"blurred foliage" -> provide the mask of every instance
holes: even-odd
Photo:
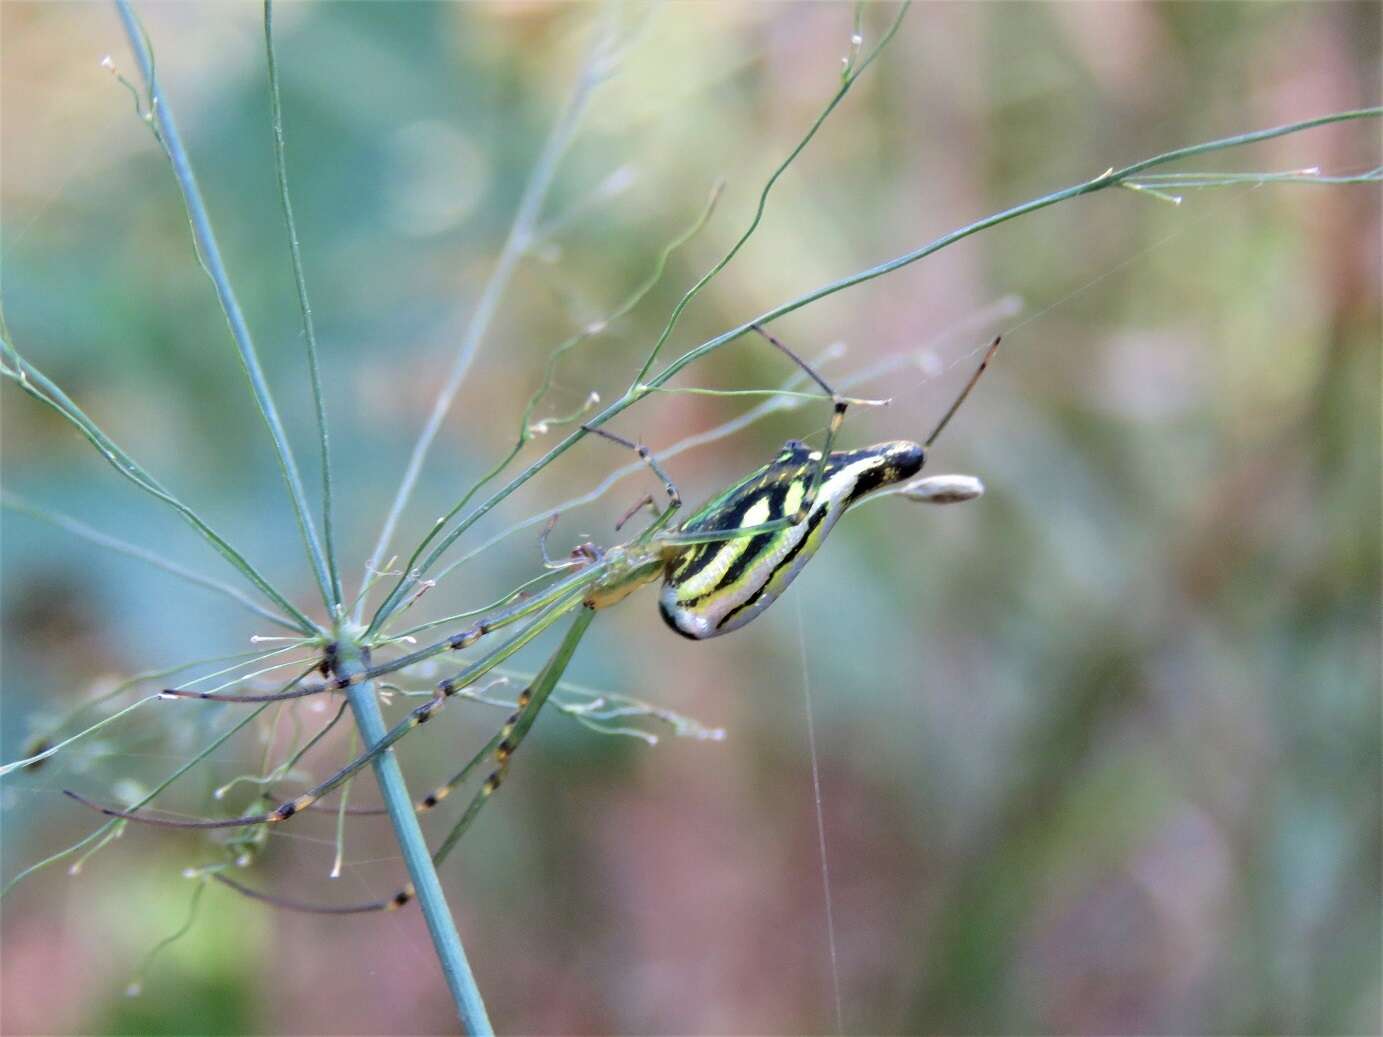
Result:
[[[914,348],[1014,292],[1024,313],[938,341],[932,363],[870,388],[894,404],[848,417],[849,443],[916,435],[932,424],[994,329],[1007,346],[932,462],[986,479],[983,501],[934,513],[882,502],[845,521],[784,602],[740,634],[698,646],[669,635],[646,596],[600,618],[572,668],[573,679],[669,705],[729,731],[728,740],[641,746],[547,718],[444,878],[493,1017],[512,1032],[804,1032],[831,1028],[831,996],[801,683],[813,686],[846,1029],[869,1032],[1375,1032],[1380,1002],[1379,189],[1279,186],[1192,193],[1179,209],[1122,191],[1076,201],[1006,225],[781,321],[776,330],[809,357],[843,340],[837,375]],[[890,257],[986,213],[1164,149],[1377,101],[1376,4],[923,4],[774,194],[762,232],[687,315],[671,346],[687,346],[818,284]],[[295,203],[323,350],[341,497],[338,544],[353,582],[503,237],[540,143],[574,78],[594,12],[583,5],[285,4],[277,28]],[[4,306],[18,346],[302,604],[315,599],[278,474],[159,150],[99,61],[108,51],[129,72],[114,14],[100,6],[0,5]],[[533,243],[453,412],[396,546],[409,545],[504,448],[550,348],[620,300],[724,174],[730,183],[716,216],[641,309],[561,367],[552,413],[622,388],[676,298],[741,231],[762,183],[833,89],[852,23],[848,6],[705,3],[634,12],[643,28],[587,117]],[[212,888],[195,929],[153,965],[138,1001],[121,996],[141,955],[180,923],[189,891],[180,871],[218,854],[203,836],[133,829],[70,877],[57,865],[4,901],[3,1032],[439,1032],[452,1014],[417,914],[331,920],[276,914]],[[129,673],[243,649],[255,626],[214,598],[20,515],[4,513],[2,759],[15,759],[34,727]],[[146,4],[142,11],[234,277],[295,440],[311,458],[311,411],[271,157],[258,7]],[[227,708],[170,702],[3,785],[5,879],[94,826],[58,789],[151,785],[232,721]],[[217,563],[172,518],[127,490],[57,418],[6,388],[1,419],[5,487],[209,573]],[[260,888],[343,902],[392,890],[403,872],[382,822],[352,822],[344,878],[331,883],[332,829],[327,815],[277,833],[251,877]],[[825,422],[825,413],[798,409],[677,461],[673,472],[691,503]],[[1214,168],[1358,171],[1379,165],[1378,127],[1360,123],[1215,156]],[[586,489],[626,457],[588,440],[523,490],[473,540]],[[428,616],[487,602],[537,568],[536,544],[520,535],[431,592]],[[641,404],[615,426],[659,449],[740,412],[739,401],[677,396]],[[495,723],[488,711],[459,711],[401,749],[412,783],[435,784]],[[781,356],[745,340],[688,373],[683,385],[775,386],[789,373]],[[244,737],[181,783],[165,805],[203,813],[213,787],[260,761],[263,743]],[[632,481],[595,507],[563,517],[556,539],[597,538],[644,488]],[[339,738],[313,772],[350,751]]]

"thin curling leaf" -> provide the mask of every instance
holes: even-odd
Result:
[[[206,887],[206,881],[199,876],[190,876],[196,881],[184,920],[175,931],[162,939],[147,952],[134,971],[133,975],[125,990],[126,997],[137,997],[142,993],[144,978],[152,964],[161,953],[187,935],[195,924],[199,911],[200,901]]]

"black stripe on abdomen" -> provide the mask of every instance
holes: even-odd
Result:
[[[718,629],[739,612],[753,606],[762,596],[775,577],[793,562],[804,548],[810,538],[829,512],[830,507],[822,507],[809,517],[805,524],[807,529],[802,537],[790,550],[750,597],[744,602],[729,611],[716,625]]]

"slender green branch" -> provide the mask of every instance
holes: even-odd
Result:
[[[769,195],[776,183],[812,140],[826,120],[845,97],[859,77],[888,45],[898,30],[910,4],[908,0],[900,7],[891,25],[868,55],[856,65],[848,60],[839,87],[804,135],[768,178],[761,190],[754,215],[743,233],[714,266],[684,294],[672,311],[663,329],[633,381],[634,386],[642,383],[687,306],[735,256],[758,228],[765,211]],[[860,13],[857,8],[855,26],[858,35]]]
[[[376,613],[375,627],[398,605],[407,589],[433,567],[445,551],[476,522],[587,435],[585,428],[603,425],[693,363],[744,334],[831,295],[898,270],[976,233],[1066,200],[1118,186],[1142,171],[1180,160],[1271,139],[1322,126],[1383,116],[1383,106],[1342,112],[1173,150],[1120,169],[1110,169],[1094,178],[1015,206],[967,225],[893,259],[829,283],[756,316],[684,353],[645,383],[642,393],[632,388],[563,439],[468,514],[438,542],[414,570],[407,574]]]
[[[532,233],[553,181],[557,167],[569,147],[595,88],[611,74],[610,56],[614,47],[615,14],[612,6],[606,9],[598,34],[589,49],[579,77],[566,106],[552,128],[525,187],[507,237],[469,321],[446,381],[442,384],[430,414],[415,443],[389,511],[365,569],[365,578],[380,567],[403,511],[409,501],[427,455],[455,399],[520,260],[530,244]],[[364,597],[360,598],[354,618],[358,623],[363,615]]]
[[[381,753],[373,762],[377,781],[440,963],[466,1033],[474,1035],[494,1034],[420,826],[396,756],[392,750]],[[372,749],[383,740],[387,732],[372,682],[363,682],[346,689],[358,729],[366,745]],[[367,668],[358,645],[342,632],[338,639],[338,675],[346,678]]]
[[[725,398],[754,397],[752,398],[773,397],[803,400],[831,401],[833,397],[817,392],[808,392],[780,389],[714,389],[705,387],[640,385],[634,391],[639,392],[651,392],[667,394],[681,394]],[[873,406],[881,406],[887,404],[889,400],[876,400],[847,397],[842,397],[850,405]]]
[[[756,324],[766,324],[828,296],[896,271],[963,239],[1013,219],[1079,196],[1118,186],[1144,170],[1204,154],[1254,143],[1330,124],[1383,116],[1383,106],[1338,113],[1169,151],[1117,170],[1111,169],[1092,179],[1029,201],[967,225],[891,260],[830,283],[768,311],[690,350],[649,381],[654,386],[663,384],[685,367],[750,330]],[[599,424],[635,400],[625,396],[586,424]],[[573,435],[570,439],[574,442],[581,436]]]
[[[53,744],[59,734],[74,724],[78,717],[118,697],[131,688],[143,683],[164,678],[198,666],[235,660],[235,665],[197,679],[199,681],[213,678],[281,653],[292,650],[304,641],[291,646],[269,652],[257,651],[194,660],[171,667],[141,673],[125,679],[92,698],[80,702],[55,719],[42,723],[41,730],[30,736],[21,752],[27,754],[22,759],[0,766],[0,777],[18,769],[39,764],[61,750],[67,744],[91,732],[89,728],[60,744]]]
[[[266,608],[246,595],[239,588],[186,568],[163,557],[155,552],[104,533],[68,515],[40,507],[8,491],[1,491],[0,506],[50,523],[90,542],[145,562],[186,581],[215,591],[229,598],[267,621],[292,630],[300,630],[298,624]]]
[[[133,711],[145,705],[159,700],[159,694],[153,694],[140,699],[62,741],[53,744],[33,755],[0,766],[0,778],[20,769],[35,765],[62,751],[71,745],[104,728],[109,725],[117,722]]]
[[[322,510],[324,548],[333,600],[339,609],[343,599],[334,546],[333,498],[328,429],[320,371],[314,321],[307,289],[299,241],[288,184],[282,108],[272,27],[272,0],[264,0],[264,29],[270,96],[274,160],[281,202],[288,234],[291,261],[299,303],[319,438],[323,501]]]
[[[274,444],[277,458],[320,590],[329,611],[334,604],[326,562],[307,504],[300,476],[279,415],[261,367],[251,334],[230,282],[197,182],[169,105],[158,82],[152,52],[128,0],[115,0],[117,10],[144,81],[152,111],[184,202],[199,257],[212,282],[257,403]]]
[[[294,620],[298,629],[305,633],[314,634],[320,632],[314,623],[275,588],[237,551],[208,525],[198,514],[168,491],[120,447],[53,382],[18,353],[8,338],[0,337],[0,350],[8,364],[0,368],[0,376],[11,378],[26,393],[54,409],[76,427],[116,471],[146,492],[173,509],[200,534],[227,561]]]

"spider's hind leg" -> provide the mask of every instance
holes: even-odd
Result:
[[[593,433],[628,449],[633,450],[661,481],[668,499],[667,507],[660,512],[650,498],[642,499],[626,512],[615,526],[617,530],[646,505],[655,511],[655,520],[640,538],[645,539],[667,524],[671,517],[682,505],[681,495],[672,479],[659,464],[647,446],[625,438],[596,426],[582,425],[583,430]]]
[[[812,367],[792,350],[757,323],[751,325],[752,329],[789,358],[829,396],[833,407],[819,461],[813,473],[811,480],[796,509],[792,514],[785,517],[790,525],[799,525],[810,513],[824,477],[836,436],[843,423],[849,400],[835,391]]]

